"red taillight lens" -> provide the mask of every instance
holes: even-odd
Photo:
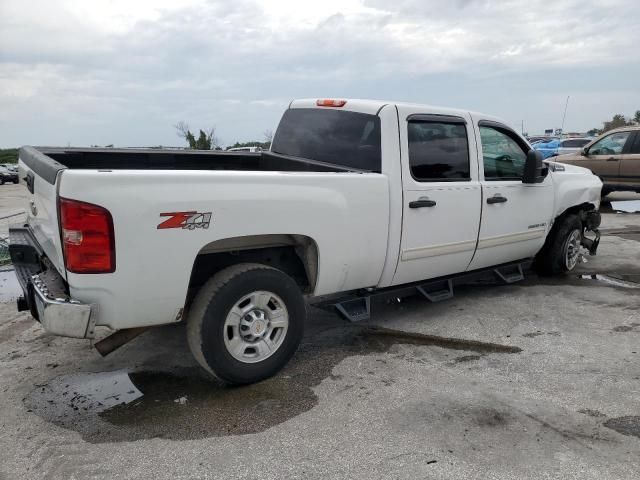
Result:
[[[74,200],[60,198],[59,203],[60,224],[66,269],[74,273],[110,273],[115,271],[115,253],[113,221],[109,211],[100,206]]]

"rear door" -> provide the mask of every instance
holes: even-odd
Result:
[[[526,157],[529,147],[525,141],[510,128],[497,122],[474,118],[474,126],[479,139],[478,154],[480,161],[482,192],[482,216],[477,250],[471,263],[470,270],[478,269],[527,258],[533,257],[543,245],[549,228],[553,210],[554,196],[551,179],[548,175],[543,182],[538,184],[523,184],[522,179]]]
[[[466,270],[476,247],[480,216],[481,188],[478,179],[475,139],[470,115],[466,113],[453,114],[443,111],[419,111],[407,106],[398,106],[403,188],[404,192],[401,247],[400,258],[392,284],[400,284],[462,272]]]
[[[632,138],[627,142],[628,148],[626,153],[623,152],[620,163],[619,179],[622,184],[628,184],[633,186],[636,188],[640,187],[640,131],[635,131]]]

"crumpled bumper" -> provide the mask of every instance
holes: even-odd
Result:
[[[600,232],[598,228],[601,223],[601,215],[599,211],[595,210],[592,210],[587,212],[583,211],[581,216],[581,220],[584,226],[584,230],[581,241],[581,245],[588,250],[590,255],[596,255],[600,240]],[[586,232],[592,232],[595,234],[595,238],[590,238],[585,235]]]

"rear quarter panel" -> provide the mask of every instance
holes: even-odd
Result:
[[[99,305],[97,324],[117,328],[162,324],[175,321],[184,304],[193,264],[198,252],[207,244],[220,239],[250,235],[275,234],[307,235],[316,242],[319,254],[316,295],[376,285],[379,281],[386,256],[389,216],[388,178],[382,174],[207,171],[93,171],[75,170],[64,172],[60,187],[60,196],[96,204],[107,208],[113,216],[116,248],[116,271],[111,274],[87,275],[67,273],[71,294],[79,300]],[[212,212],[209,229],[156,228],[165,218],[160,213],[181,211]]]

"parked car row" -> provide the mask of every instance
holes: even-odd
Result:
[[[585,137],[583,138],[570,138],[562,139],[554,138],[548,141],[539,141],[532,144],[533,148],[539,151],[545,159],[548,158],[560,155],[575,153],[579,152],[594,139],[590,137]]]
[[[10,183],[19,184],[19,178],[18,174],[17,165],[13,164],[0,164],[0,185],[6,183]]]

